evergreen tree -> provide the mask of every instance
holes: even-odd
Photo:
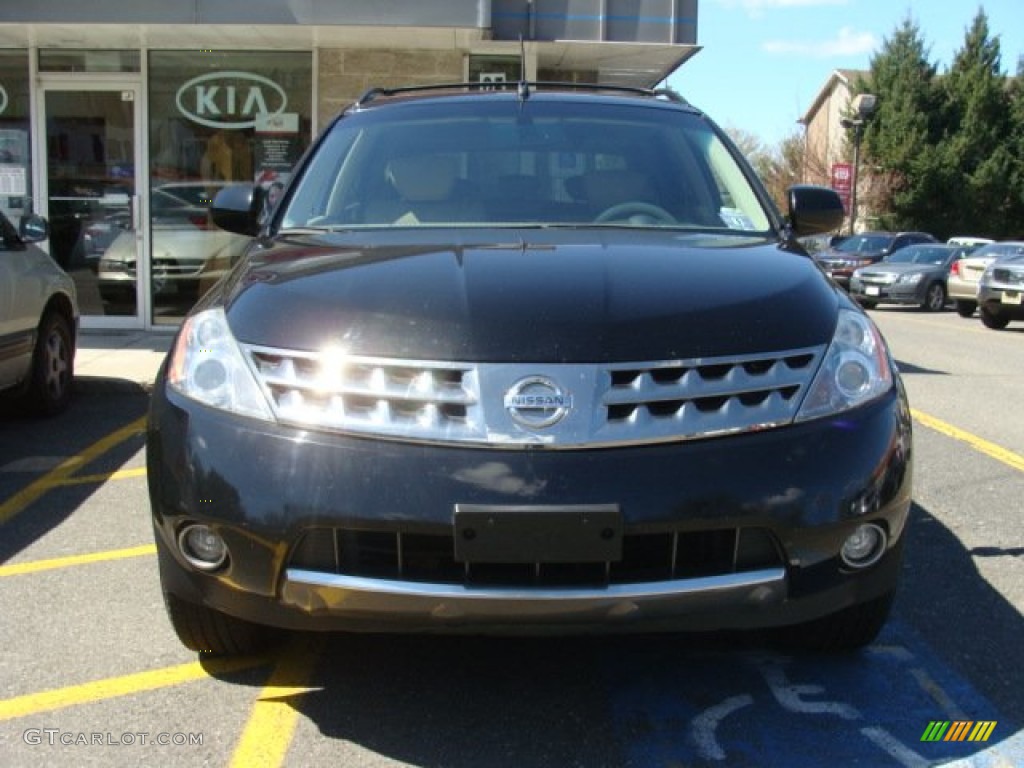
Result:
[[[944,99],[944,134],[937,148],[938,159],[944,166],[945,200],[935,200],[936,207],[945,208],[950,231],[943,234],[978,234],[1001,239],[1008,234],[1012,178],[1016,161],[1008,141],[1011,136],[1011,111],[1006,78],[1002,71],[999,39],[990,37],[987,15],[979,10],[948,72],[941,80]]]
[[[1011,125],[1008,144],[1012,160],[1009,176],[1009,191],[1005,235],[1009,239],[1024,239],[1024,55],[1019,59],[1016,75],[1009,87],[1010,117]]]
[[[936,82],[936,67],[928,59],[928,52],[916,23],[908,18],[885,40],[879,52],[872,57],[868,78],[857,81],[854,91],[858,93],[874,93],[877,97],[877,109],[865,125],[861,155],[861,169],[870,183],[858,187],[865,215],[876,216],[878,226],[889,229],[937,229],[944,219],[936,208],[936,199],[946,187],[942,177],[945,171],[937,150],[943,127],[940,112],[940,92]]]

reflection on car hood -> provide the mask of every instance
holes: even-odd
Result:
[[[452,243],[450,229],[435,243],[429,234],[374,235],[291,237],[255,251],[210,300],[225,303],[233,333],[243,342],[290,349],[315,350],[332,343],[352,354],[418,359],[473,361],[597,362],[694,358],[801,348],[827,343],[834,331],[839,294],[807,257],[761,241],[610,231],[551,230],[466,232],[464,242]]]

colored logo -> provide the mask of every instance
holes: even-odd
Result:
[[[949,742],[958,741],[983,742],[988,741],[998,721],[930,721],[921,738],[922,742],[945,741]]]

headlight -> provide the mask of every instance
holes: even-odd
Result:
[[[838,413],[860,406],[888,392],[894,381],[884,341],[874,324],[862,314],[849,310],[840,310],[836,331],[821,366],[812,383],[795,420],[805,421]]]
[[[895,282],[905,284],[915,284],[921,281],[924,276],[924,273],[909,273],[900,276]]]
[[[186,319],[179,334],[168,366],[167,383],[174,390],[185,396],[213,407],[266,420],[274,419],[269,406],[229,329],[223,310],[218,308],[201,312]]]

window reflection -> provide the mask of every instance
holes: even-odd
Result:
[[[151,291],[154,323],[177,323],[201,295],[226,273],[247,245],[249,239],[218,230],[209,220],[209,205],[219,189],[230,183],[258,183],[266,188],[269,196],[282,188],[311,136],[312,67],[309,52],[212,52],[198,58],[194,51],[155,51],[150,53],[150,150]]]

